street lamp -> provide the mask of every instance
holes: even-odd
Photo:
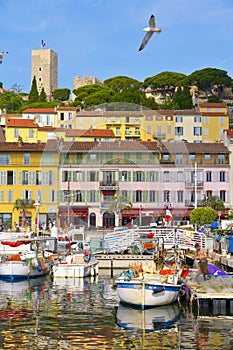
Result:
[[[37,200],[34,204],[35,207],[36,205],[37,209],[37,231],[36,229],[37,233],[37,236],[39,236],[39,223],[40,209],[41,204],[39,200]]]

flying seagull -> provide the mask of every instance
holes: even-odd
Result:
[[[139,48],[139,51],[143,50],[147,44],[149,40],[153,34],[155,32],[159,34],[162,30],[161,29],[156,27],[155,16],[153,15],[152,14],[149,20],[149,27],[144,28],[142,31],[147,33],[145,35]]]
[[[0,52],[0,63],[1,65],[4,55],[8,54],[9,53],[5,51],[6,52]]]

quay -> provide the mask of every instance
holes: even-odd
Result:
[[[149,263],[153,261],[153,255],[143,255],[123,254],[109,254],[97,253],[99,254],[95,254],[95,258],[98,260],[99,264],[99,269],[109,269],[113,270],[118,269],[128,269],[129,265],[133,265],[142,263],[144,265]]]

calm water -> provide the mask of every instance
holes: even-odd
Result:
[[[57,349],[167,349],[207,349],[215,350],[224,349],[229,350],[233,349],[233,317],[210,317],[202,318],[198,317],[187,307],[180,307],[176,304],[165,307],[155,308],[144,311],[136,310],[120,305],[116,293],[112,288],[113,281],[107,273],[101,272],[97,280],[85,279],[68,280],[58,279],[54,281],[46,278],[30,281],[10,283],[0,281],[0,349]]]

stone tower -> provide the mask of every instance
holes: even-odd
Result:
[[[58,88],[58,57],[57,53],[50,49],[41,49],[37,50],[32,50],[32,60],[31,79],[32,82],[34,75],[36,78],[37,86],[39,94],[43,86],[47,96],[47,100],[49,101],[53,100],[53,91]]]

